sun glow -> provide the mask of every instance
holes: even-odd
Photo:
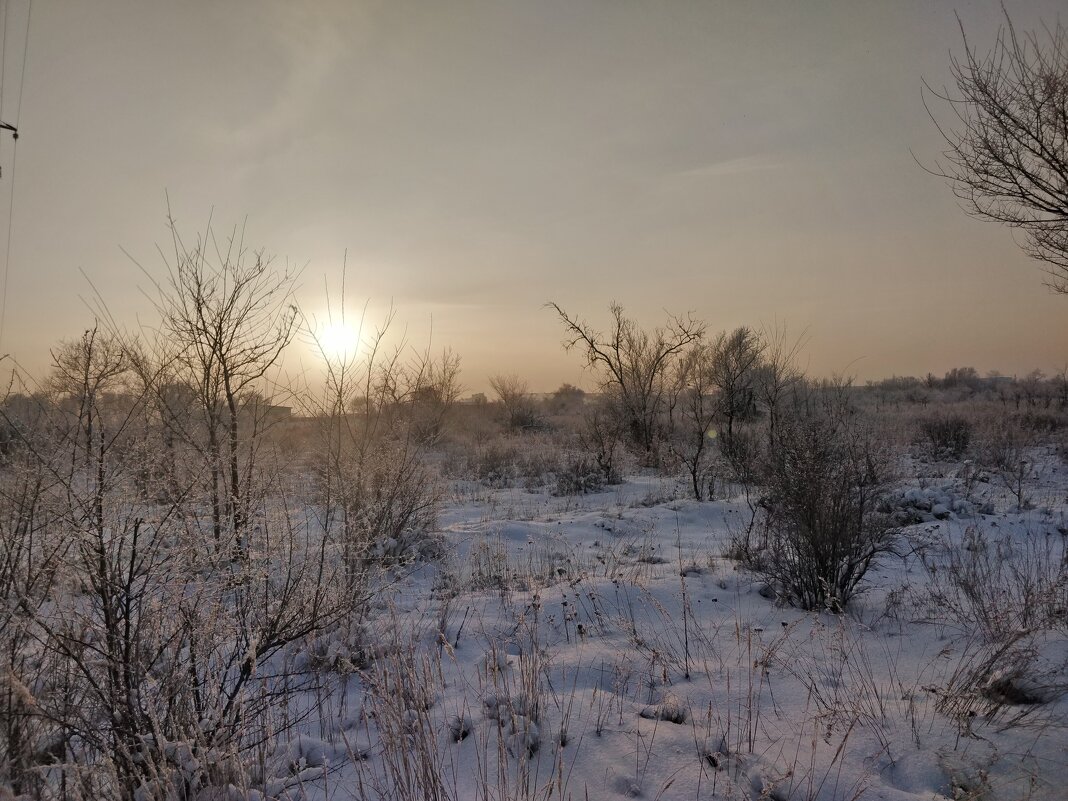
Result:
[[[325,357],[332,360],[343,360],[357,352],[359,335],[355,327],[344,322],[335,322],[326,323],[321,327],[317,335],[317,342]]]

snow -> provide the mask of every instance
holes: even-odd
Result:
[[[702,503],[689,498],[686,482],[652,474],[631,476],[622,485],[579,497],[558,497],[551,488],[495,489],[458,482],[440,518],[440,556],[395,567],[365,617],[295,643],[260,673],[319,678],[294,694],[287,715],[267,737],[261,762],[247,775],[224,769],[222,756],[187,742],[157,743],[166,775],[134,793],[145,801],[181,785],[197,801],[344,801],[348,799],[714,799],[750,801],[938,801],[942,799],[1064,799],[1068,759],[1068,574],[1065,568],[1068,476],[1055,452],[1037,449],[1026,492],[1037,502],[1023,506],[1011,490],[954,464],[906,460],[887,510],[901,526],[894,551],[875,564],[843,614],[785,607],[775,586],[724,554],[754,514],[740,490]]]
[[[290,742],[291,770],[330,766],[326,776],[289,785],[279,796],[307,798],[413,798],[429,790],[421,783],[399,790],[387,763],[403,757],[410,772],[434,770],[448,798],[671,798],[931,801],[970,798],[1064,799],[1068,673],[1065,618],[1032,623],[1003,654],[948,606],[964,602],[944,581],[947,558],[995,547],[1023,568],[1043,552],[1054,562],[1064,555],[1065,471],[1045,470],[1034,488],[1043,508],[1017,511],[1010,495],[990,485],[975,493],[956,478],[923,477],[922,471],[953,473],[952,466],[913,465],[919,475],[903,485],[897,503],[915,516],[903,524],[899,549],[870,572],[865,591],[843,614],[811,613],[780,606],[767,582],[723,556],[730,534],[741,529],[750,511],[739,497],[700,503],[685,498],[685,487],[651,476],[632,477],[621,487],[577,498],[559,498],[546,491],[489,490],[456,498],[442,516],[447,558],[395,584],[381,605],[392,644],[318,703],[310,728],[344,734],[347,748],[305,734]],[[381,670],[393,671],[390,687],[375,684]],[[1020,600],[1005,596],[1003,613]]]

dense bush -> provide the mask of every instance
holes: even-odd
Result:
[[[601,491],[606,483],[604,472],[593,457],[584,453],[577,453],[569,457],[565,456],[556,473],[556,485],[553,493],[559,496],[569,496]]]
[[[1064,414],[1050,411],[1034,410],[1028,410],[1018,416],[1020,428],[1038,435],[1055,433],[1068,425]]]
[[[324,517],[327,529],[341,540],[349,570],[359,576],[369,563],[407,559],[432,552],[435,546],[433,534],[443,493],[438,477],[422,460],[419,450],[413,447],[411,441],[387,439],[374,443],[374,450],[353,446],[341,452],[328,463],[320,463],[317,478],[317,499],[326,513]]]
[[[1022,426],[1019,417],[1007,415],[991,422],[984,431],[977,445],[977,457],[979,462],[987,468],[997,471],[1016,469],[1020,462],[1025,458],[1026,450],[1035,443],[1034,434]]]
[[[466,475],[489,487],[500,489],[522,486],[540,486],[548,481],[556,466],[554,448],[541,438],[527,436],[502,438],[478,449],[467,457]]]
[[[876,441],[870,429],[835,403],[819,402],[817,408],[781,421],[777,447],[767,460],[768,509],[766,519],[769,546],[759,561],[759,569],[771,580],[784,600],[801,608],[842,610],[856,592],[860,581],[879,556],[891,549],[896,536],[889,519],[877,509],[889,482],[890,454]]]
[[[586,454],[596,463],[605,484],[614,484],[622,482],[622,470],[621,465],[625,459],[625,424],[612,403],[605,401],[592,406],[584,413],[578,434],[579,447]]]
[[[920,426],[923,435],[930,444],[935,456],[958,458],[966,452],[971,444],[973,432],[973,425],[970,420],[959,414],[950,414],[933,416],[921,421]]]

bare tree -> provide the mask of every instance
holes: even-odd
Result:
[[[491,387],[504,407],[508,418],[509,427],[514,430],[519,430],[535,428],[539,425],[538,416],[530,399],[529,386],[526,380],[514,374],[498,374],[490,377],[489,382]]]
[[[719,416],[719,408],[709,368],[714,348],[712,343],[698,341],[693,344],[678,362],[675,373],[675,397],[672,404],[673,434],[673,451],[690,474],[693,494],[696,500],[703,500],[709,495],[708,486],[710,482],[709,467],[710,446],[716,434],[715,425]]]
[[[566,414],[581,409],[586,399],[586,394],[584,390],[569,383],[565,382],[553,393],[549,401],[550,411],[554,414]]]
[[[459,355],[447,348],[442,353],[440,358],[433,357],[429,345],[414,359],[409,361],[408,374],[412,382],[407,397],[413,407],[413,431],[420,444],[434,445],[445,435],[450,414],[458,401],[463,388],[460,382],[461,363]]]
[[[251,390],[261,389],[268,372],[274,367],[298,330],[298,311],[291,297],[296,275],[288,269],[276,270],[262,251],[249,253],[239,229],[220,242],[211,226],[190,245],[185,244],[172,218],[170,222],[173,250],[165,283],[157,284],[158,296],[154,303],[161,318],[155,360],[141,372],[158,386],[157,398],[167,401],[166,389],[174,383],[193,389],[200,419],[197,431],[184,432],[203,454],[208,466],[213,531],[218,541],[226,528],[239,539],[248,520],[250,480],[256,450],[239,446],[255,444],[255,437],[245,437],[241,427],[251,425],[254,433],[259,421],[254,411],[242,407]],[[162,375],[170,375],[172,382],[160,382]]]
[[[969,41],[961,24],[964,53],[951,61],[956,92],[927,90],[950,107],[955,120],[939,122],[928,103],[928,111],[945,141],[944,160],[931,171],[950,180],[965,209],[974,216],[1006,224],[1023,232],[1027,254],[1045,264],[1051,289],[1068,294],[1068,34],[1062,25],[1044,26],[1042,33],[1018,33],[1006,12],[1006,22],[989,53],[981,54]]]
[[[1035,407],[1041,404],[1048,409],[1053,399],[1051,382],[1046,381],[1046,373],[1037,367],[1022,378],[1018,382],[1028,406]]]
[[[768,445],[774,449],[782,404],[790,392],[797,388],[805,375],[796,362],[807,341],[805,332],[791,342],[785,327],[776,327],[762,331],[761,337],[766,345],[757,373],[755,388],[757,398],[767,414]]]
[[[671,317],[666,326],[647,331],[625,316],[623,306],[614,302],[609,305],[613,323],[610,333],[599,332],[581,319],[569,316],[557,303],[549,303],[566,327],[565,351],[578,347],[584,352],[587,365],[601,371],[601,389],[616,392],[631,444],[643,452],[647,459],[655,459],[657,446],[663,432],[663,420],[671,394],[671,371],[675,362],[689,345],[703,337],[705,325],[691,317]]]
[[[713,345],[708,355],[709,384],[717,390],[717,402],[719,418],[723,421],[723,449],[729,457],[734,446],[735,423],[751,416],[755,411],[758,370],[766,345],[759,334],[746,327],[740,327],[728,334],[721,334]]]
[[[695,499],[704,500],[711,477],[709,473],[713,454],[710,446],[718,436],[721,448],[737,478],[751,467],[742,463],[755,456],[751,448],[741,448],[736,438],[735,423],[755,414],[759,405],[768,413],[768,444],[773,447],[780,407],[790,389],[801,380],[802,374],[795,364],[796,356],[804,341],[800,339],[790,344],[783,329],[763,335],[742,326],[731,333],[720,334],[714,342],[698,341],[692,345],[678,362],[672,415],[674,426],[674,452],[689,472]]]

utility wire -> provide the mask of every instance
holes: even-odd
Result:
[[[6,63],[8,22],[9,0],[2,0],[3,4],[2,21],[3,32],[2,37],[2,44],[0,44],[0,121],[4,120],[3,113],[4,98],[6,94],[5,90],[6,86]],[[2,145],[3,137],[0,135],[0,164],[2,164],[2,156],[3,150]]]
[[[0,51],[0,119],[2,119],[2,113],[6,71],[6,62],[7,40],[9,1],[3,0],[3,8],[2,23],[3,27],[2,48]]]
[[[20,115],[25,77],[28,52],[28,44],[33,2],[30,0],[27,9],[27,17],[24,36],[24,44],[22,54],[22,62],[20,72],[20,84],[18,97],[16,105],[15,125],[17,127]],[[5,25],[5,38],[6,36],[6,23]]]
[[[16,170],[17,138],[13,143],[11,169],[9,179],[9,196],[7,230],[5,253],[2,281],[2,297],[0,297],[0,345],[2,345],[6,315],[9,269],[11,253],[14,210],[14,193]]]
[[[15,183],[17,159],[18,129],[25,78],[30,24],[32,12],[32,0],[30,0],[27,10],[23,52],[21,60],[19,90],[13,127],[13,139],[11,169],[9,179],[9,193],[7,231],[2,278],[0,285],[0,344],[2,344],[5,326],[12,242],[14,212],[15,206]],[[6,72],[6,58],[0,55],[0,108],[2,108],[3,90],[3,82]],[[10,4],[9,0],[5,0],[3,18],[4,27],[3,46],[6,56],[7,27],[8,11]]]

